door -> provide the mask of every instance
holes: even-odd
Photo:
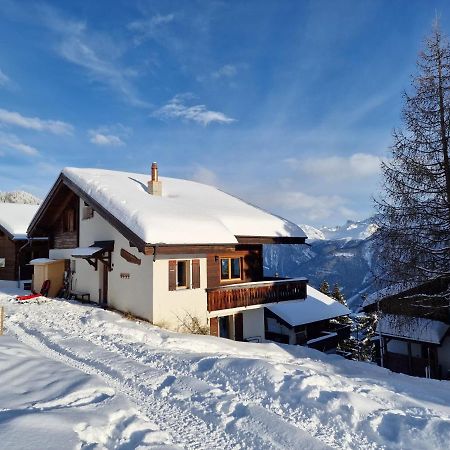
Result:
[[[104,264],[99,260],[98,262],[99,282],[99,304],[102,306],[107,306],[108,300],[108,271],[109,273],[107,266]]]
[[[236,342],[237,341],[243,341],[243,314],[241,313],[236,313],[234,317],[235,333],[234,333]]]
[[[219,337],[226,338],[230,338],[229,327],[229,317],[227,316],[222,316],[224,317],[219,317]]]

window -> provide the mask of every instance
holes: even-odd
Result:
[[[168,269],[169,281],[168,285],[169,291],[172,291],[186,289],[197,289],[201,287],[200,278],[200,259],[195,259],[191,260],[168,260]]]
[[[68,209],[64,211],[63,216],[63,232],[71,232],[75,231],[75,210],[73,209]]]
[[[241,258],[237,257],[238,258],[220,258],[221,270],[221,280],[234,280],[241,279]]]
[[[184,260],[182,261],[177,261],[177,275],[176,284],[177,288],[187,288],[188,286],[188,261]]]
[[[83,207],[82,212],[83,210],[82,220],[87,220],[93,217],[94,213],[94,212],[93,208],[85,204]]]

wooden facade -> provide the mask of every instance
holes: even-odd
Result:
[[[0,267],[0,280],[6,280],[11,281],[19,279],[19,271],[20,273],[20,279],[25,280],[31,279],[33,270],[32,266],[28,265],[31,259],[35,258],[48,257],[48,245],[47,241],[42,241],[34,242],[28,245],[26,239],[15,240],[1,229],[0,231],[0,258],[5,259],[5,267]]]
[[[254,282],[263,280],[263,268],[262,245],[236,245],[234,248],[229,246],[220,247],[213,253],[208,253],[207,258],[207,285],[208,289],[214,288],[228,284],[234,284],[237,282]],[[240,280],[226,281],[221,280],[220,273],[221,270],[220,259],[224,257],[238,257],[242,258],[242,277]]]
[[[49,235],[50,241],[51,239],[52,248],[59,249],[69,249],[78,247],[79,239],[79,197],[71,193],[65,201],[64,201],[60,210],[54,219],[54,224]]]
[[[0,258],[5,258],[5,267],[0,267],[0,279],[5,280],[17,280],[18,272],[18,263],[17,254],[20,247],[26,241],[15,241],[11,240],[9,236],[4,233],[5,232],[0,231]]]

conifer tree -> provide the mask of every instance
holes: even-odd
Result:
[[[344,316],[340,316],[332,320],[334,323],[340,326],[350,326],[350,337],[339,342],[338,349],[350,355],[351,359],[357,359],[358,343],[354,336],[354,325],[352,318],[348,315]],[[341,291],[338,284],[335,283],[332,291],[329,295],[337,301],[348,308],[348,306],[344,296]]]
[[[325,280],[320,284],[319,291],[326,295],[330,296],[331,295],[329,283]]]
[[[412,80],[412,88],[410,93],[405,93],[401,128],[394,131],[391,158],[382,164],[383,184],[383,195],[376,201],[379,228],[376,237],[380,252],[382,265],[380,278],[384,285],[396,283],[414,283],[450,273],[450,167],[449,150],[450,128],[450,44],[441,31],[439,25],[435,24],[430,35],[426,40],[417,64],[418,73]]]

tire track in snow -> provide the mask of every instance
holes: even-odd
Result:
[[[97,376],[101,378],[118,392],[127,396],[136,404],[137,408],[157,424],[160,429],[169,433],[175,444],[180,444],[186,448],[198,449],[231,448],[241,448],[240,444],[234,440],[232,436],[226,434],[220,430],[203,421],[189,412],[156,397],[152,391],[141,386],[135,388],[135,381],[131,379],[121,379],[121,374],[106,366],[102,368],[100,363],[93,364],[89,359],[76,354],[56,343],[50,341],[39,331],[28,329],[23,324],[13,323],[9,321],[6,328],[15,335],[19,340],[49,357],[62,362],[87,374]]]
[[[235,408],[231,415],[222,415],[215,410],[203,412],[206,419],[222,419],[222,423],[217,426],[188,411],[192,406],[196,406],[197,412],[201,413],[205,406],[193,400],[181,408],[177,405],[170,406],[176,409],[175,415],[183,415],[178,411],[185,411],[189,417],[188,423],[196,422],[201,425],[190,425],[188,430],[180,430],[179,422],[167,425],[168,421],[164,418],[158,423],[155,416],[165,409],[161,407],[142,410],[164,430],[171,432],[172,425],[178,432],[191,436],[189,440],[183,439],[180,443],[190,448],[261,448],[276,449],[295,448],[300,440],[303,449],[322,449],[329,446],[307,431],[273,413],[263,406],[242,399],[235,390],[223,394],[227,397],[233,396],[238,401],[233,401]],[[39,345],[43,345],[60,359],[65,358],[65,362],[87,373],[92,373],[107,379],[109,384],[117,386],[117,379],[121,380],[117,389],[130,397],[139,405],[145,404],[150,396],[154,400],[158,390],[145,385],[145,381],[125,376],[106,363],[100,368],[97,360],[92,363],[92,358],[86,358],[62,346],[61,343],[66,339],[78,338],[116,354],[124,358],[138,362],[146,367],[156,368],[167,376],[169,370],[178,385],[183,385],[182,379],[188,377],[205,384],[206,382],[192,373],[182,372],[176,368],[176,364],[189,365],[189,360],[178,360],[169,353],[162,354],[157,348],[137,349],[139,354],[144,353],[148,356],[153,355],[147,350],[155,350],[159,356],[171,361],[170,367],[165,366],[162,360],[157,360],[159,364],[148,364],[147,360],[136,355],[136,342],[115,342],[115,334],[101,333],[101,324],[106,322],[90,324],[89,329],[80,330],[80,315],[66,310],[56,324],[52,317],[41,315],[32,328],[27,327],[23,322],[33,320],[36,316],[28,315],[25,311],[24,317],[12,317],[17,337],[27,343],[25,339],[30,339],[30,334],[38,335]],[[48,336],[37,330],[46,325],[53,336]],[[130,393],[130,387],[140,382],[139,388]],[[158,398],[159,402],[166,406],[169,398],[162,400]],[[129,336],[122,333],[120,338],[128,340]],[[208,437],[198,438],[203,433],[208,433]],[[293,431],[298,440],[292,441]],[[29,341],[30,345],[36,347],[36,342]],[[87,327],[87,321],[82,317],[83,324]],[[51,337],[57,337],[58,343],[54,342]],[[173,418],[174,412],[166,414]],[[192,429],[197,430],[193,438]],[[231,424],[232,432],[227,432]],[[189,391],[192,387],[184,385]],[[174,442],[178,441],[174,435]],[[130,346],[134,347],[132,352]]]

